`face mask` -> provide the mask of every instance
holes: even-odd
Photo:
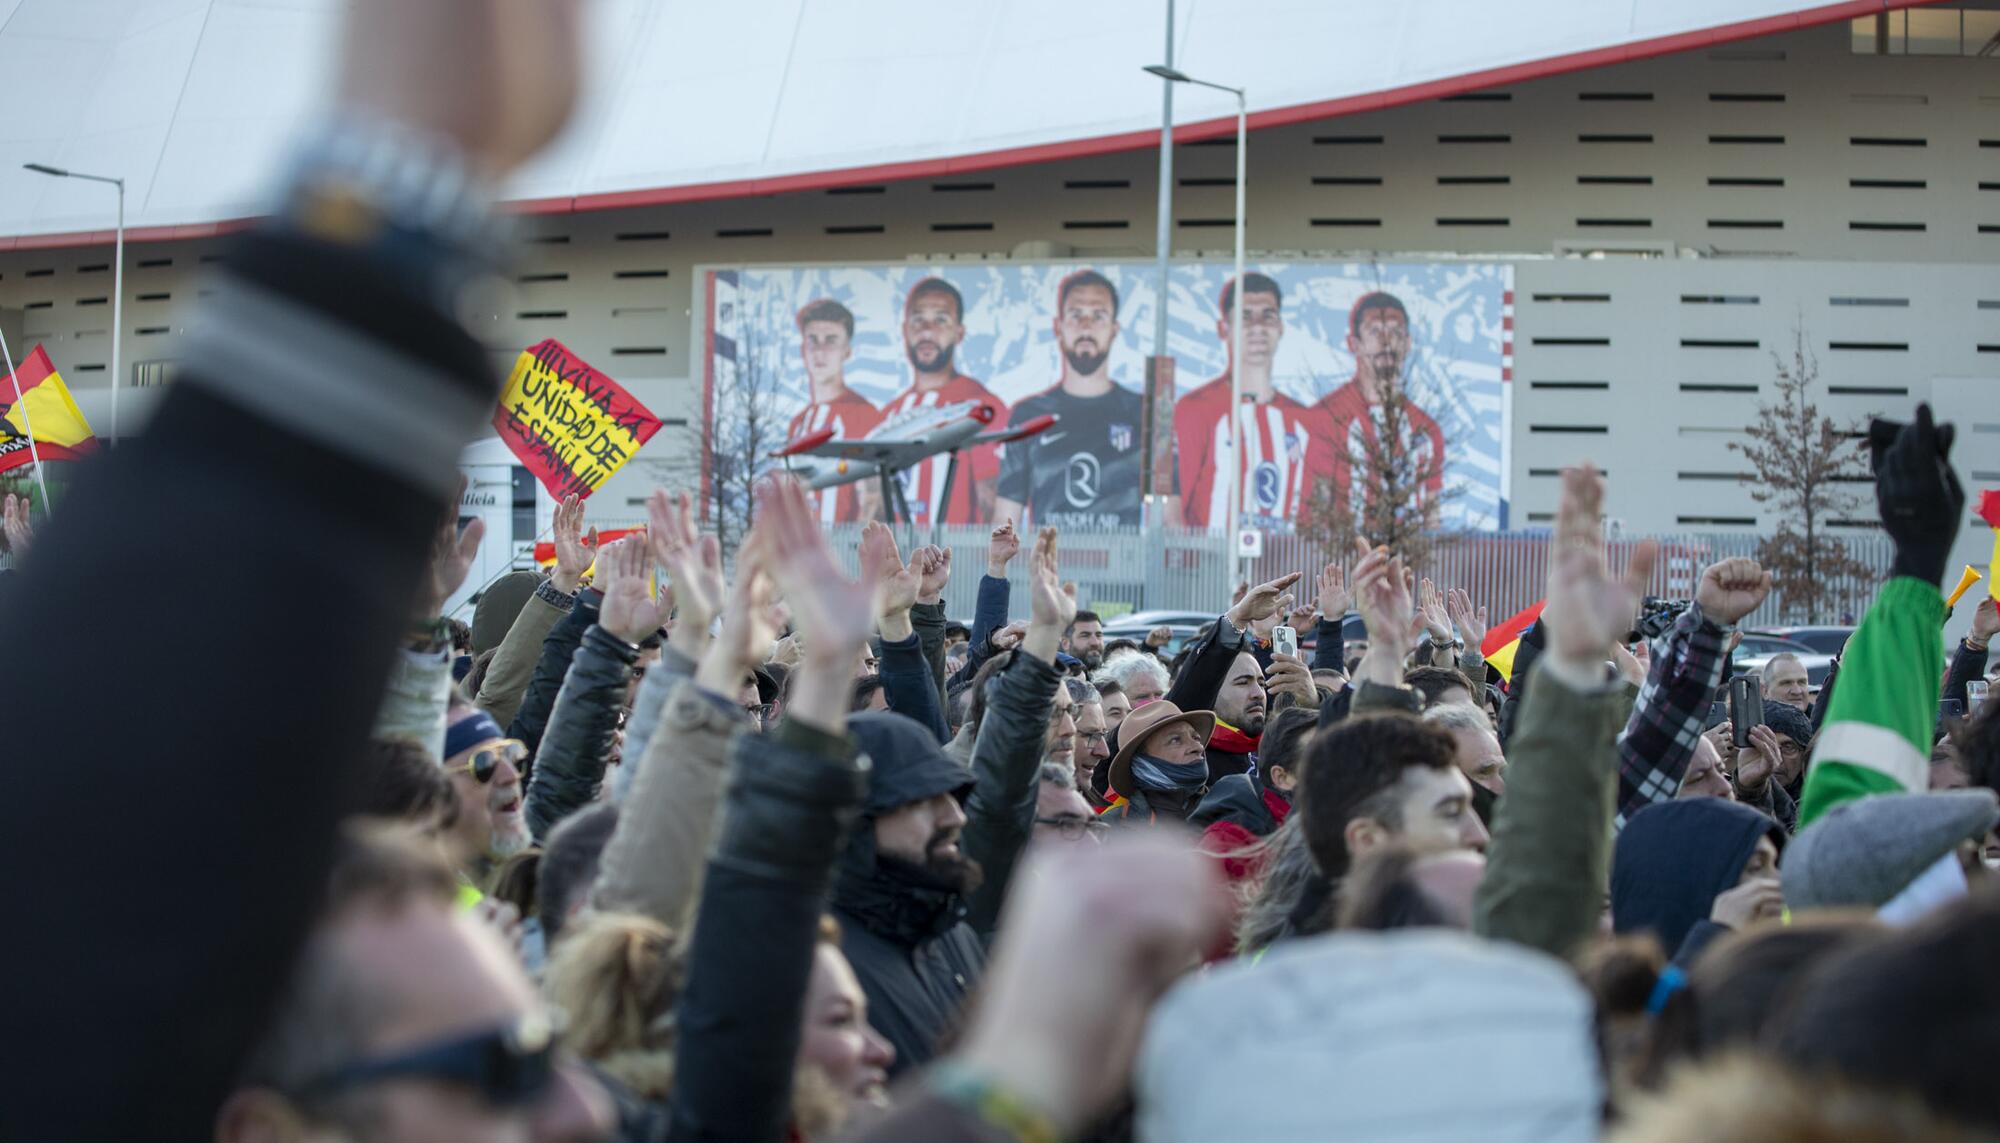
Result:
[[[1195,792],[1205,787],[1208,779],[1208,771],[1205,759],[1187,763],[1169,763],[1152,756],[1138,754],[1132,761],[1132,773],[1135,781],[1141,789],[1166,791]]]

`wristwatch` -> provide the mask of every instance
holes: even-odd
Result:
[[[332,120],[306,136],[291,161],[274,221],[280,226],[322,241],[359,249],[391,265],[414,290],[446,313],[457,314],[474,287],[497,289],[511,246],[508,222],[496,214],[483,181],[452,142],[393,121],[351,113]]]
[[[452,628],[449,620],[441,617],[435,619],[414,621],[406,632],[405,649],[421,653],[434,653],[450,648],[452,641]]]

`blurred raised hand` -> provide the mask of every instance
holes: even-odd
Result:
[[[1635,620],[1650,577],[1658,546],[1651,540],[1636,545],[1624,577],[1613,576],[1606,555],[1601,516],[1603,481],[1595,467],[1587,462],[1582,467],[1565,470],[1556,526],[1552,539],[1544,620],[1548,628],[1549,650],[1565,662],[1583,669],[1599,669],[1610,644],[1621,641]]]
[[[582,500],[575,494],[570,494],[555,508],[552,535],[555,554],[555,567],[551,574],[552,586],[565,593],[574,593],[596,557],[597,533],[594,527],[586,535],[583,529],[584,511]]]
[[[677,610],[675,632],[682,635],[679,643],[690,657],[699,660],[706,649],[714,621],[722,606],[725,588],[719,545],[715,537],[699,532],[690,498],[686,493],[671,499],[664,490],[656,490],[648,500],[649,527],[648,538],[658,563],[667,569]]]

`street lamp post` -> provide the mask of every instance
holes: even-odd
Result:
[[[1157,269],[1157,290],[1152,361],[1147,375],[1146,430],[1144,437],[1148,444],[1143,460],[1142,487],[1149,492],[1154,490],[1153,480],[1160,450],[1170,448],[1172,442],[1154,440],[1154,430],[1160,419],[1153,402],[1162,398],[1163,382],[1167,382],[1163,399],[1171,400],[1173,393],[1167,346],[1173,176],[1173,101],[1175,82],[1162,76],[1162,109],[1156,237]],[[1173,65],[1174,0],[1166,0],[1165,67]],[[1157,536],[1164,523],[1163,504],[1149,495],[1147,521]]]
[[[1228,459],[1227,502],[1227,522],[1230,550],[1237,551],[1241,500],[1241,390],[1243,277],[1245,268],[1247,165],[1247,102],[1245,89],[1197,79],[1168,65],[1151,65],[1143,70],[1172,82],[1191,84],[1231,93],[1237,100],[1237,131],[1235,197],[1234,274],[1232,294],[1230,383],[1230,454]],[[1239,579],[1242,573],[1241,555],[1234,557]]]
[[[111,368],[112,380],[111,407],[111,440],[115,445],[119,440],[119,394],[121,379],[122,305],[125,184],[124,178],[88,174],[36,163],[26,163],[25,169],[58,178],[72,178],[114,185],[117,192],[117,206],[114,261],[114,282]]]

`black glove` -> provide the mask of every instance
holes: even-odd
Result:
[[[1953,425],[1935,426],[1928,403],[1920,403],[1914,424],[1877,419],[1870,423],[1869,443],[1880,518],[1896,549],[1891,575],[1917,577],[1935,585],[1941,583],[1964,511],[1965,493],[1950,465],[1948,454],[1956,434]]]

